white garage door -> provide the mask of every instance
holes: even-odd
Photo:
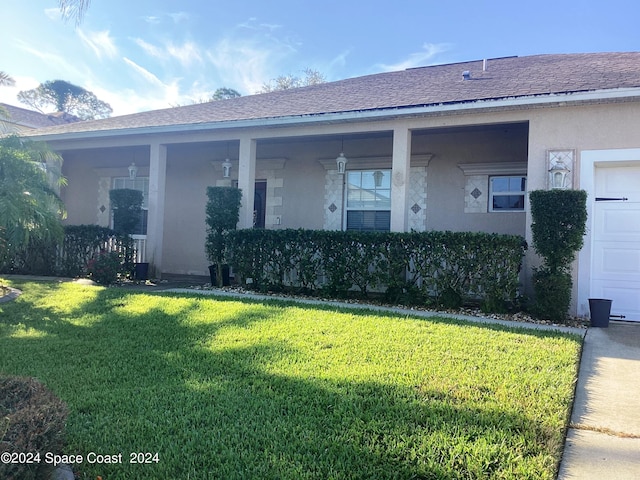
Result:
[[[612,299],[612,315],[624,315],[626,320],[640,321],[640,167],[636,162],[627,166],[596,167],[595,182],[596,190],[594,207],[593,256],[591,287],[591,297]]]

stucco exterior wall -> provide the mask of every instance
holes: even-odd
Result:
[[[546,158],[548,150],[576,149],[576,156],[572,178],[574,188],[583,188],[580,184],[580,155],[582,151],[588,150],[640,148],[640,134],[637,127],[640,123],[640,102],[625,103],[606,104],[583,106],[570,106],[548,109],[532,110],[530,117],[529,158],[529,169],[528,174],[529,190],[548,188],[548,173],[546,167]],[[579,281],[587,282],[589,278],[581,277],[578,266],[580,262],[576,260],[573,265],[573,285],[571,314],[588,311],[586,304],[578,308],[578,302],[583,300],[578,300]],[[524,266],[527,271],[540,264],[540,260],[531,247],[526,256]],[[527,242],[532,245],[530,222],[528,220],[526,231]],[[588,191],[587,202],[593,202],[594,192]],[[526,278],[526,290],[531,293],[530,278]]]
[[[572,176],[574,188],[580,188],[580,153],[584,150],[627,148],[640,148],[640,102],[625,103],[504,110],[499,112],[454,114],[415,118],[403,123],[412,131],[412,154],[431,156],[425,167],[426,195],[424,226],[425,230],[481,231],[525,235],[531,247],[529,206],[521,213],[490,213],[468,205],[468,178],[460,165],[492,163],[526,163],[527,190],[547,189],[548,150],[575,150]],[[391,169],[394,121],[376,122],[256,131],[257,146],[256,180],[266,180],[269,199],[267,228],[321,228],[325,225],[327,162],[332,162],[341,150],[350,159],[387,159]],[[163,138],[162,143],[168,144],[167,156],[163,249],[163,273],[207,275],[207,260],[204,252],[206,187],[233,181],[238,175],[238,149],[231,133],[231,150],[221,138],[194,134],[192,138]],[[100,192],[107,178],[127,175],[127,167],[134,160],[139,167],[139,175],[149,175],[149,139],[132,139],[130,147],[116,147],[120,143],[116,139],[99,146],[86,142],[81,150],[63,150],[64,159],[63,172],[68,178],[68,184],[61,193],[68,210],[67,224],[103,223],[109,218],[99,209],[103,206]],[[233,164],[231,179],[225,181],[219,164],[229,153]],[[529,272],[539,261],[530,247],[525,260],[525,271]],[[530,292],[530,285],[525,274],[525,287]],[[579,278],[576,264],[574,278]]]

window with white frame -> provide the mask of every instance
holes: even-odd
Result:
[[[149,177],[137,177],[133,180],[128,177],[117,177],[113,179],[113,189],[130,189],[142,191],[143,197],[141,220],[132,233],[134,235],[147,235],[148,208],[149,188]]]
[[[391,170],[355,170],[346,172],[346,179],[345,226],[346,230],[369,231],[390,231],[391,189]]]
[[[489,179],[489,211],[494,212],[503,212],[524,211],[526,186],[526,176],[491,176]]]

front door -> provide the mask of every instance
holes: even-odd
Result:
[[[265,228],[266,208],[266,195],[267,191],[266,186],[266,181],[255,181],[254,200],[254,228]]]
[[[591,289],[591,297],[613,299],[611,315],[625,315],[625,320],[640,321],[640,166],[633,164],[622,166],[596,167],[595,178],[596,191],[594,200],[593,247]]]

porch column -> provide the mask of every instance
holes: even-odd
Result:
[[[166,174],[167,149],[165,145],[157,144],[150,144],[149,196],[149,205],[146,246],[146,261],[150,263],[151,268],[157,278],[161,278],[162,268],[162,255],[164,224],[165,196]]]
[[[239,153],[238,186],[242,192],[242,199],[239,218],[238,228],[253,228],[254,222],[254,198],[256,167],[256,140],[248,137],[240,138]]]
[[[409,129],[405,128],[395,128],[393,134],[392,169],[391,198],[391,209],[390,230],[393,232],[404,232],[407,230],[409,181],[411,152],[411,133]]]

